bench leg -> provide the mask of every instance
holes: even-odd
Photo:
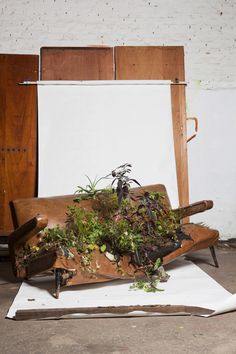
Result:
[[[209,248],[214,262],[216,268],[217,267],[218,269],[219,266],[218,261],[216,255],[215,249],[214,246],[210,246]]]
[[[55,271],[55,296],[57,300],[59,297],[61,282],[61,270],[58,268],[56,268]]]

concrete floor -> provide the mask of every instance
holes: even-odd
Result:
[[[229,313],[210,318],[205,318],[190,316],[153,317],[133,318],[89,319],[26,321],[17,321],[4,319],[19,286],[11,274],[10,263],[0,263],[0,354],[18,354],[76,353],[102,353],[112,353],[116,354],[123,353],[147,354],[152,353],[164,354],[175,353],[202,353],[227,354],[236,353],[236,312]],[[219,270],[211,266],[212,261],[208,250],[194,253],[191,257],[198,265],[232,293],[236,293],[236,250],[230,249],[218,249],[217,254],[220,265]]]

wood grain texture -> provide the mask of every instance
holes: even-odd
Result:
[[[113,48],[103,47],[41,47],[41,79],[44,80],[114,80],[113,57]]]
[[[25,81],[34,81],[38,79],[38,55],[25,55],[1,54],[0,58],[0,155],[0,202],[1,206],[0,211],[0,231],[7,231],[13,229],[9,205],[9,201],[14,199],[31,197],[35,196],[36,188],[36,167],[37,163],[36,150],[37,123],[36,86],[30,85],[18,85],[18,83]]]
[[[181,219],[182,218],[194,215],[198,213],[203,212],[212,208],[213,206],[213,201],[211,200],[205,200],[197,202],[196,202],[189,205],[188,206],[173,210],[176,212],[177,212]]]
[[[97,307],[65,308],[43,309],[39,309],[17,310],[14,319],[19,321],[22,320],[43,319],[50,318],[59,318],[63,316],[74,314],[95,315],[98,317],[98,313],[102,317],[106,317],[107,313],[114,315],[114,317],[119,316],[125,317],[131,315],[132,317],[135,316],[132,312],[137,311],[141,311],[146,312],[147,317],[149,313],[164,314],[178,314],[180,313],[196,315],[206,314],[209,315],[214,311],[212,310],[200,307],[179,305],[137,305],[135,306],[117,306]]]
[[[185,79],[184,68],[184,47],[171,47],[139,46],[135,47],[115,47],[116,80],[161,80],[184,81]],[[187,150],[186,119],[185,86],[176,85],[172,85],[171,90],[172,110],[175,152],[179,199],[180,206],[188,205],[189,201],[188,173]]]
[[[75,199],[75,195],[66,195],[64,196],[47,197],[35,198],[26,198],[14,200],[12,204],[16,218],[16,226],[18,227],[25,224],[29,220],[35,217],[39,214],[42,215],[46,215],[48,219],[48,227],[51,228],[58,226],[56,225],[64,226],[66,219],[66,214],[67,206],[76,204]],[[167,208],[170,208],[170,203],[165,186],[160,184],[158,185],[154,185],[132,188],[132,192],[133,196],[139,195],[145,191],[152,192],[162,192],[165,196],[165,204]],[[91,210],[93,201],[89,199],[80,201],[80,205],[87,210]]]
[[[185,86],[176,85],[172,85],[171,88],[172,114],[175,152],[176,168],[177,173],[178,185],[179,198],[180,206],[185,206],[189,204],[189,194],[188,171],[188,165],[187,142],[186,112]]]
[[[118,80],[177,80],[182,81],[185,79],[184,68],[184,51],[183,47],[175,46],[168,47],[158,46],[127,46],[125,47],[115,47],[116,78]]]

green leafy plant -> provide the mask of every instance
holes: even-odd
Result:
[[[78,188],[75,193],[76,194],[79,196],[75,197],[75,201],[79,201],[84,199],[95,199],[96,195],[99,193],[104,191],[104,189],[97,189],[98,184],[103,180],[109,178],[110,174],[108,175],[100,178],[96,178],[92,181],[86,174],[86,176],[89,182],[86,186],[87,187],[77,186],[77,188]]]
[[[146,274],[147,281],[139,280],[133,284],[133,288],[142,289],[148,292],[162,291],[156,287],[159,282],[168,278],[162,269],[162,260],[164,256],[181,246],[181,240],[191,238],[183,234],[181,230],[180,216],[166,208],[164,194],[155,192],[146,192],[141,196],[134,198],[130,192],[131,183],[140,184],[134,179],[129,177],[131,170],[131,164],[123,164],[104,177],[92,181],[88,176],[89,183],[84,187],[78,186],[76,204],[68,207],[66,225],[45,230],[42,240],[37,249],[30,248],[24,249],[24,262],[34,257],[44,249],[52,247],[61,247],[66,255],[70,255],[70,250],[75,248],[81,256],[81,267],[91,273],[95,271],[91,265],[94,251],[98,250],[102,253],[112,255],[117,264],[117,268],[119,271],[119,261],[122,256],[129,255],[132,263]],[[113,180],[110,187],[105,190],[98,187],[100,181],[113,176]],[[93,199],[93,210],[86,210],[80,202],[85,199]]]
[[[151,292],[153,293],[162,291],[164,290],[157,287],[157,286],[160,281],[160,280],[151,281],[141,280],[136,280],[130,287],[130,289],[139,290],[144,290],[146,292]]]
[[[113,178],[114,178],[111,185],[113,186],[115,182],[116,183],[117,183],[116,191],[118,198],[118,203],[120,207],[121,205],[122,200],[128,197],[129,195],[129,191],[130,187],[133,182],[140,186],[139,182],[136,180],[129,177],[128,175],[131,171],[132,164],[127,163],[118,167],[114,170],[111,172]]]

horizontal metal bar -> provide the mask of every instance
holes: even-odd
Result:
[[[100,80],[92,81],[94,80],[88,81],[72,81],[68,80],[46,81],[42,80],[40,81],[25,81],[18,84],[21,85],[69,85],[90,86],[98,86],[119,85],[187,85],[187,82],[183,81],[175,82],[176,81],[164,80]]]

